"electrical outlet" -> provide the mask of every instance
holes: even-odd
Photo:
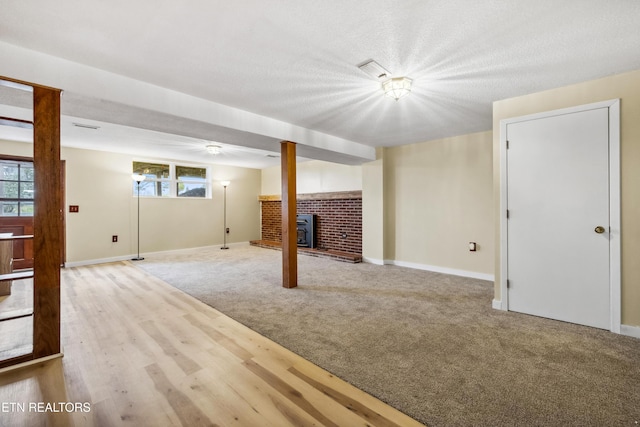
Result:
[[[227,226],[226,231],[226,233],[229,234],[230,232],[230,230]]]
[[[117,243],[118,241],[118,237],[117,235],[113,235],[112,237],[112,241],[113,243]]]

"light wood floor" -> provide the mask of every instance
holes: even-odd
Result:
[[[189,296],[140,270],[129,262],[64,269],[62,273],[62,335],[64,358],[0,374],[0,426],[228,426],[417,426],[421,424]],[[31,412],[29,405],[40,402],[90,403],[90,412],[65,412],[61,405],[49,409],[63,412]]]

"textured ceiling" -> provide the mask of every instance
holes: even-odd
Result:
[[[533,2],[502,0],[421,0],[297,1],[125,0],[38,0],[20,1],[0,0],[0,41],[77,62],[232,107],[371,146],[394,146],[490,129],[493,101],[637,69],[640,69],[640,2],[633,0],[537,0]],[[378,83],[360,71],[356,65],[372,58],[395,75],[413,78],[413,93],[397,102],[383,96]]]

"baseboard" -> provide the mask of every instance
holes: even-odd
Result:
[[[384,265],[385,263],[385,261],[381,259],[378,259],[366,257],[363,256],[363,262],[378,265]]]
[[[64,354],[61,347],[60,352],[55,354],[31,360],[18,364],[5,367],[0,370],[0,375],[8,372],[20,369],[25,367],[34,365],[58,358],[63,358]]]
[[[384,264],[387,264],[416,269],[429,271],[446,274],[490,281],[494,281],[494,275],[450,268],[430,265],[409,262],[394,260],[384,260]]]
[[[65,262],[65,267],[75,267],[122,261],[130,260],[136,256],[136,254],[131,254],[129,255],[125,255],[114,257],[77,261]],[[180,253],[181,252],[199,250],[213,248],[221,248],[223,245],[209,245],[209,246],[175,249],[165,251],[161,251],[141,253],[140,256],[144,257],[162,254]],[[249,241],[244,242],[228,243],[227,246],[231,248],[236,247],[249,246]]]
[[[621,325],[620,326],[620,333],[623,335],[631,336],[632,337],[639,338],[640,340],[640,327],[636,326],[624,325],[625,324]]]
[[[89,265],[99,264],[129,260],[136,256],[136,254],[131,255],[126,255],[114,257],[97,259],[86,260],[74,261],[69,262],[69,261],[65,262],[64,267],[77,267]]]

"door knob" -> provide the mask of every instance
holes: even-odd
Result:
[[[594,231],[599,234],[601,234],[605,232],[605,228],[601,226],[596,226],[598,227],[595,227]]]

